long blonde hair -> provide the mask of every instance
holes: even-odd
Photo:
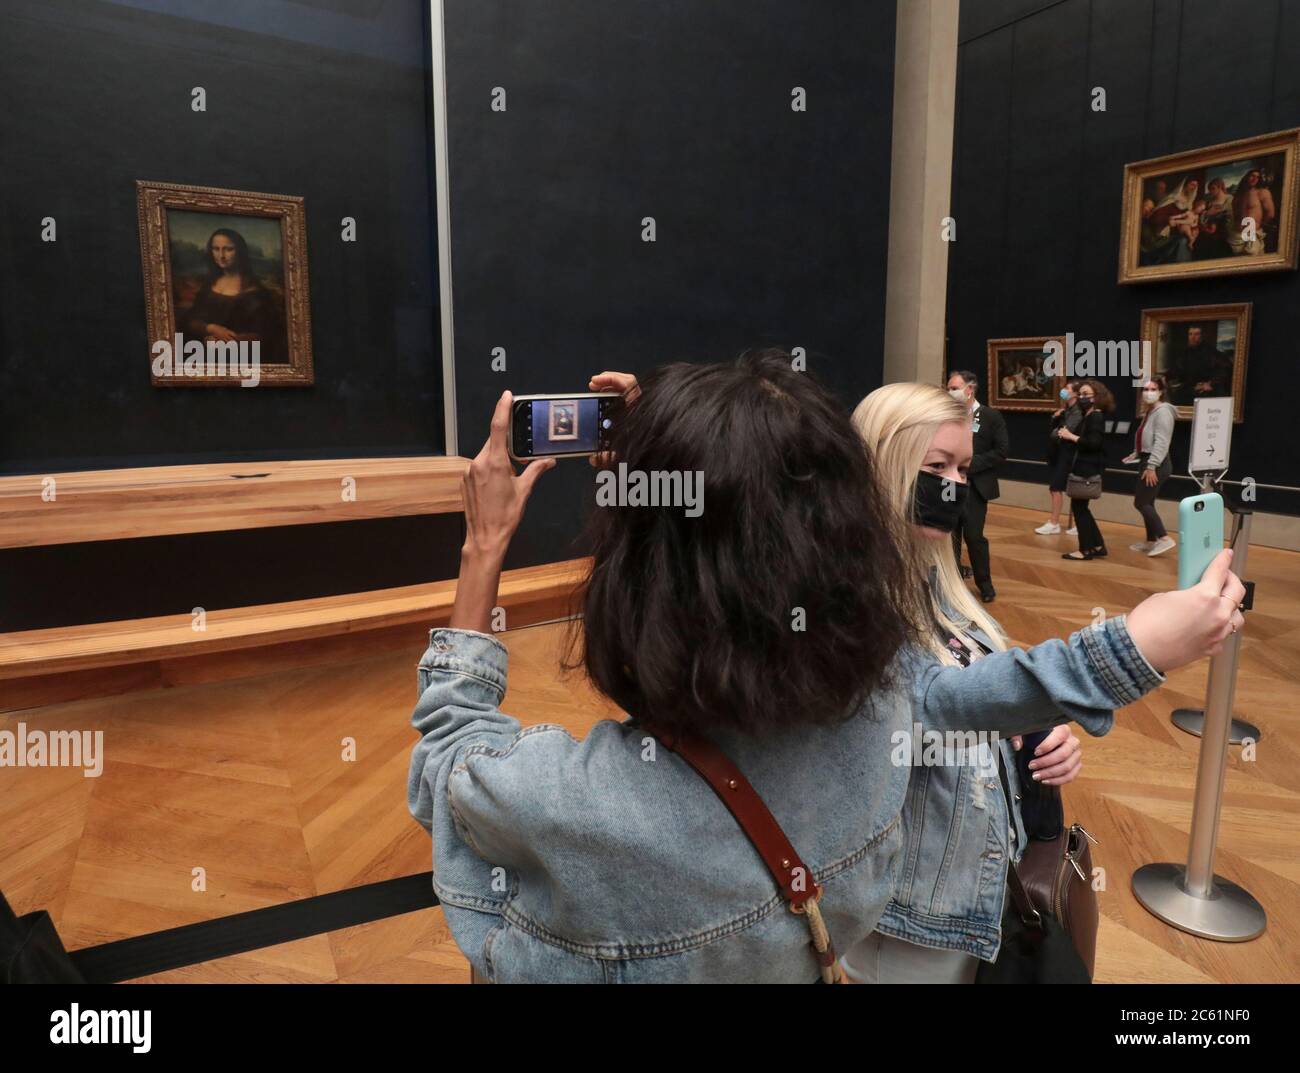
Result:
[[[1008,647],[1002,629],[975,599],[961,578],[950,541],[925,538],[913,523],[912,510],[915,483],[938,428],[953,421],[969,426],[970,416],[966,407],[937,386],[919,383],[893,383],[878,389],[858,403],[851,420],[873,456],[883,492],[898,512],[899,526],[910,558],[921,577],[930,579],[929,609],[935,622],[914,622],[923,642],[945,662],[957,662],[934,629],[936,625],[961,637],[974,626],[988,636],[997,651]]]

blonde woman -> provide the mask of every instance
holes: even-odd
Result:
[[[999,727],[1015,734],[1053,727],[1025,766],[1031,782],[1022,786],[1013,746],[1003,739],[993,746],[1000,774],[948,754],[932,766],[911,757],[911,780],[903,815],[905,845],[891,900],[873,934],[847,950],[842,960],[847,977],[859,982],[973,982],[979,961],[994,961],[1000,944],[1008,863],[1020,857],[1027,838],[1025,805],[1039,786],[1058,786],[1076,777],[1080,765],[1079,741],[1063,723],[1073,719],[1094,735],[1106,734],[1118,709],[1163,681],[1163,672],[1214,650],[1240,625],[1241,583],[1229,572],[1230,554],[1223,553],[1197,588],[1152,596],[1129,613],[1026,650],[1010,648],[1000,627],[964,585],[947,545],[964,503],[973,439],[966,408],[934,385],[891,384],[872,393],[854,411],[853,422],[872,455],[885,495],[902,517],[911,567],[928,592],[927,621],[915,624],[928,643],[900,659],[919,727]],[[1168,615],[1190,623],[1198,613],[1212,615],[1214,624],[1196,648],[1175,653],[1168,646],[1177,640]]]

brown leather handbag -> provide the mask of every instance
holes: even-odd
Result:
[[[838,983],[840,974],[835,950],[821,914],[819,904],[823,892],[756,791],[740,771],[717,746],[703,737],[684,732],[655,734],[661,744],[687,762],[710,786],[732,814],[770,871],[790,912],[805,917],[810,933],[810,943],[820,971],[820,983]]]
[[[1099,913],[1096,891],[1092,887],[1092,862],[1089,844],[1095,840],[1079,823],[1073,823],[1054,840],[1031,840],[1020,862],[1010,868],[1008,876],[1013,902],[1022,914],[1026,913],[1025,900],[1036,912],[1049,914],[1059,922],[1069,936],[1091,979],[1094,973]],[[1017,900],[1018,888],[1022,896]]]
[[[1091,836],[1078,822],[1065,827],[1059,788],[1028,784],[1037,796],[1025,801],[1022,811],[1030,837],[1020,861],[1009,866],[1007,879],[1009,903],[1002,919],[1002,944],[995,962],[981,962],[975,977],[978,984],[1090,983],[1093,974],[1099,915],[1096,894],[1092,886]],[[1014,807],[1004,771],[999,775],[1010,818]],[[1028,751],[1017,753],[1022,779],[1029,780]]]

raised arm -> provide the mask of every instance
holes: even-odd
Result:
[[[1126,615],[1113,617],[1072,634],[1067,640],[1053,639],[1030,648],[990,654],[963,668],[941,664],[912,649],[899,661],[910,682],[915,718],[930,728],[994,730],[1004,734],[1026,732],[1073,720],[1093,735],[1105,734],[1113,723],[1113,709],[1132,703],[1164,681],[1164,673],[1220,650],[1224,639],[1242,625],[1238,607],[1246,590],[1230,569],[1232,551],[1225,548],[1207,568],[1200,582],[1188,589],[1154,594]]]
[[[413,751],[408,778],[408,807],[413,817],[432,834],[434,850],[434,884],[458,944],[483,972],[481,954],[487,934],[496,923],[508,892],[499,880],[503,861],[484,856],[472,825],[457,807],[455,795],[470,756],[485,753],[499,755],[509,752],[524,734],[518,722],[498,709],[506,687],[507,657],[505,647],[488,633],[505,554],[536,480],[555,464],[554,460],[535,461],[517,477],[508,455],[506,436],[512,399],[506,391],[496,405],[488,441],[471,464],[462,484],[467,528],[450,628],[431,630],[429,646],[418,666],[420,698],[411,721],[420,738]],[[481,823],[483,837],[491,838],[491,821]]]
[[[1112,726],[1114,709],[1133,702],[1165,680],[1147,663],[1130,636],[1123,615],[1073,633],[1068,640],[1052,639],[1028,649],[1015,648],[987,655],[964,668],[918,659],[911,667],[911,692],[916,718],[928,728],[996,731],[1005,735],[1040,730],[1063,722],[1076,721],[1091,735],[1104,735]]]

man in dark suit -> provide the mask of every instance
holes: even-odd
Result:
[[[970,371],[951,372],[947,385],[948,393],[966,406],[971,415],[973,436],[973,455],[968,474],[969,491],[963,517],[953,534],[954,550],[960,565],[963,533],[969,553],[972,572],[984,603],[992,602],[996,595],[991,579],[988,544],[984,531],[988,502],[1000,496],[996,472],[1009,454],[1009,437],[1004,417],[997,411],[980,404],[976,397],[978,382],[976,374]]]

